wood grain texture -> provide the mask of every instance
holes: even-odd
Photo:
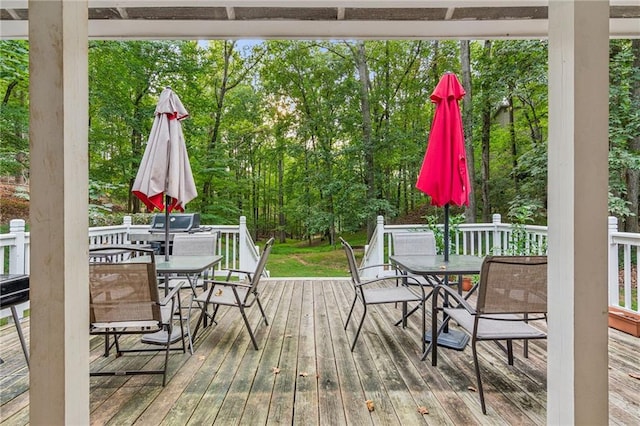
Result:
[[[530,342],[528,360],[522,356],[522,344],[514,343],[515,366],[507,366],[505,354],[493,343],[479,343],[479,353],[489,415],[482,415],[477,393],[468,388],[476,386],[471,351],[440,350],[438,367],[431,367],[429,360],[421,361],[418,314],[411,315],[407,328],[393,326],[400,314],[400,308],[383,305],[370,308],[354,353],[349,349],[357,325],[351,322],[345,333],[343,327],[354,294],[347,280],[292,279],[288,280],[269,279],[264,282],[262,298],[270,325],[265,325],[256,306],[248,311],[249,323],[255,328],[259,351],[253,348],[244,324],[237,310],[221,308],[217,317],[218,323],[199,332],[194,355],[173,352],[170,357],[167,384],[163,389],[160,376],[91,377],[91,420],[93,425],[124,424],[200,425],[205,424],[289,424],[320,425],[425,424],[442,425],[465,424],[546,424],[546,341]],[[640,380],[632,376],[640,373],[637,356],[640,351],[640,339],[609,329],[609,418],[611,424],[640,424]],[[29,375],[12,324],[0,328],[0,356],[5,362],[0,365],[0,425],[28,425]],[[146,368],[161,365],[162,353],[103,357],[103,339],[96,337],[90,341],[91,369]],[[354,313],[356,324],[362,314],[362,307],[357,305]],[[372,400],[376,410],[368,412],[366,400]],[[21,323],[28,336],[29,319]],[[427,407],[429,414],[418,413],[418,407]],[[125,337],[125,342],[136,343],[136,337]],[[195,311],[191,318],[194,325],[199,313]]]

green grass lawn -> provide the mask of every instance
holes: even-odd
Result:
[[[266,267],[270,273],[271,277],[344,277],[349,276],[347,261],[344,251],[339,242],[334,246],[329,245],[327,241],[314,240],[311,245],[306,241],[298,241],[288,240],[284,243],[275,242]],[[357,257],[362,258],[363,249],[366,239],[366,234],[346,234],[342,237],[353,246]]]

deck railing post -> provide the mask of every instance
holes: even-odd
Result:
[[[377,215],[377,224],[376,228],[377,236],[377,244],[375,248],[376,264],[380,265],[385,263],[384,256],[384,246],[385,228],[384,217],[381,215]],[[375,272],[379,275],[383,273],[382,268]]]
[[[15,247],[10,248],[9,267],[9,273],[14,274],[25,274],[25,257],[26,253],[25,236],[25,221],[22,219],[14,219],[10,221],[10,227],[9,232],[15,235]]]
[[[612,234],[618,231],[618,221],[616,217],[610,216],[608,218],[608,283],[609,305],[614,306],[619,306],[618,271],[618,244],[614,242]]]
[[[249,264],[251,258],[247,242],[247,229],[246,216],[241,216],[239,222],[239,233],[238,237],[239,253],[239,269],[244,270],[253,270],[252,265]]]
[[[489,252],[495,255],[502,255],[502,235],[499,226],[501,223],[501,214],[493,214],[492,216],[493,232],[492,250]]]

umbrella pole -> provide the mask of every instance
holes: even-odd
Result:
[[[449,259],[449,204],[447,203],[444,207],[444,245],[443,250],[444,260],[446,263]]]
[[[164,249],[165,255],[165,261],[169,261],[169,246],[170,240],[169,233],[170,235],[169,228],[170,225],[169,220],[169,207],[171,200],[170,196],[166,195],[165,198],[165,245]]]

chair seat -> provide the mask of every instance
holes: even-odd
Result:
[[[422,298],[407,288],[400,286],[401,287],[381,288],[375,288],[363,289],[363,292],[366,304],[376,304],[402,302],[422,301]]]
[[[479,320],[478,329],[476,336],[476,340],[530,339],[542,338],[546,337],[546,333],[522,321],[522,317],[511,314],[498,314],[484,316]],[[463,309],[451,308],[445,308],[444,312],[448,315],[463,328],[472,334],[474,326],[475,316]]]
[[[212,292],[211,298],[209,299],[209,303],[213,304],[229,306],[238,306],[238,304],[233,290],[231,286],[214,285],[210,290],[201,294],[193,300],[203,303],[207,302],[208,293]],[[244,301],[249,288],[247,287],[235,287],[240,301]]]

